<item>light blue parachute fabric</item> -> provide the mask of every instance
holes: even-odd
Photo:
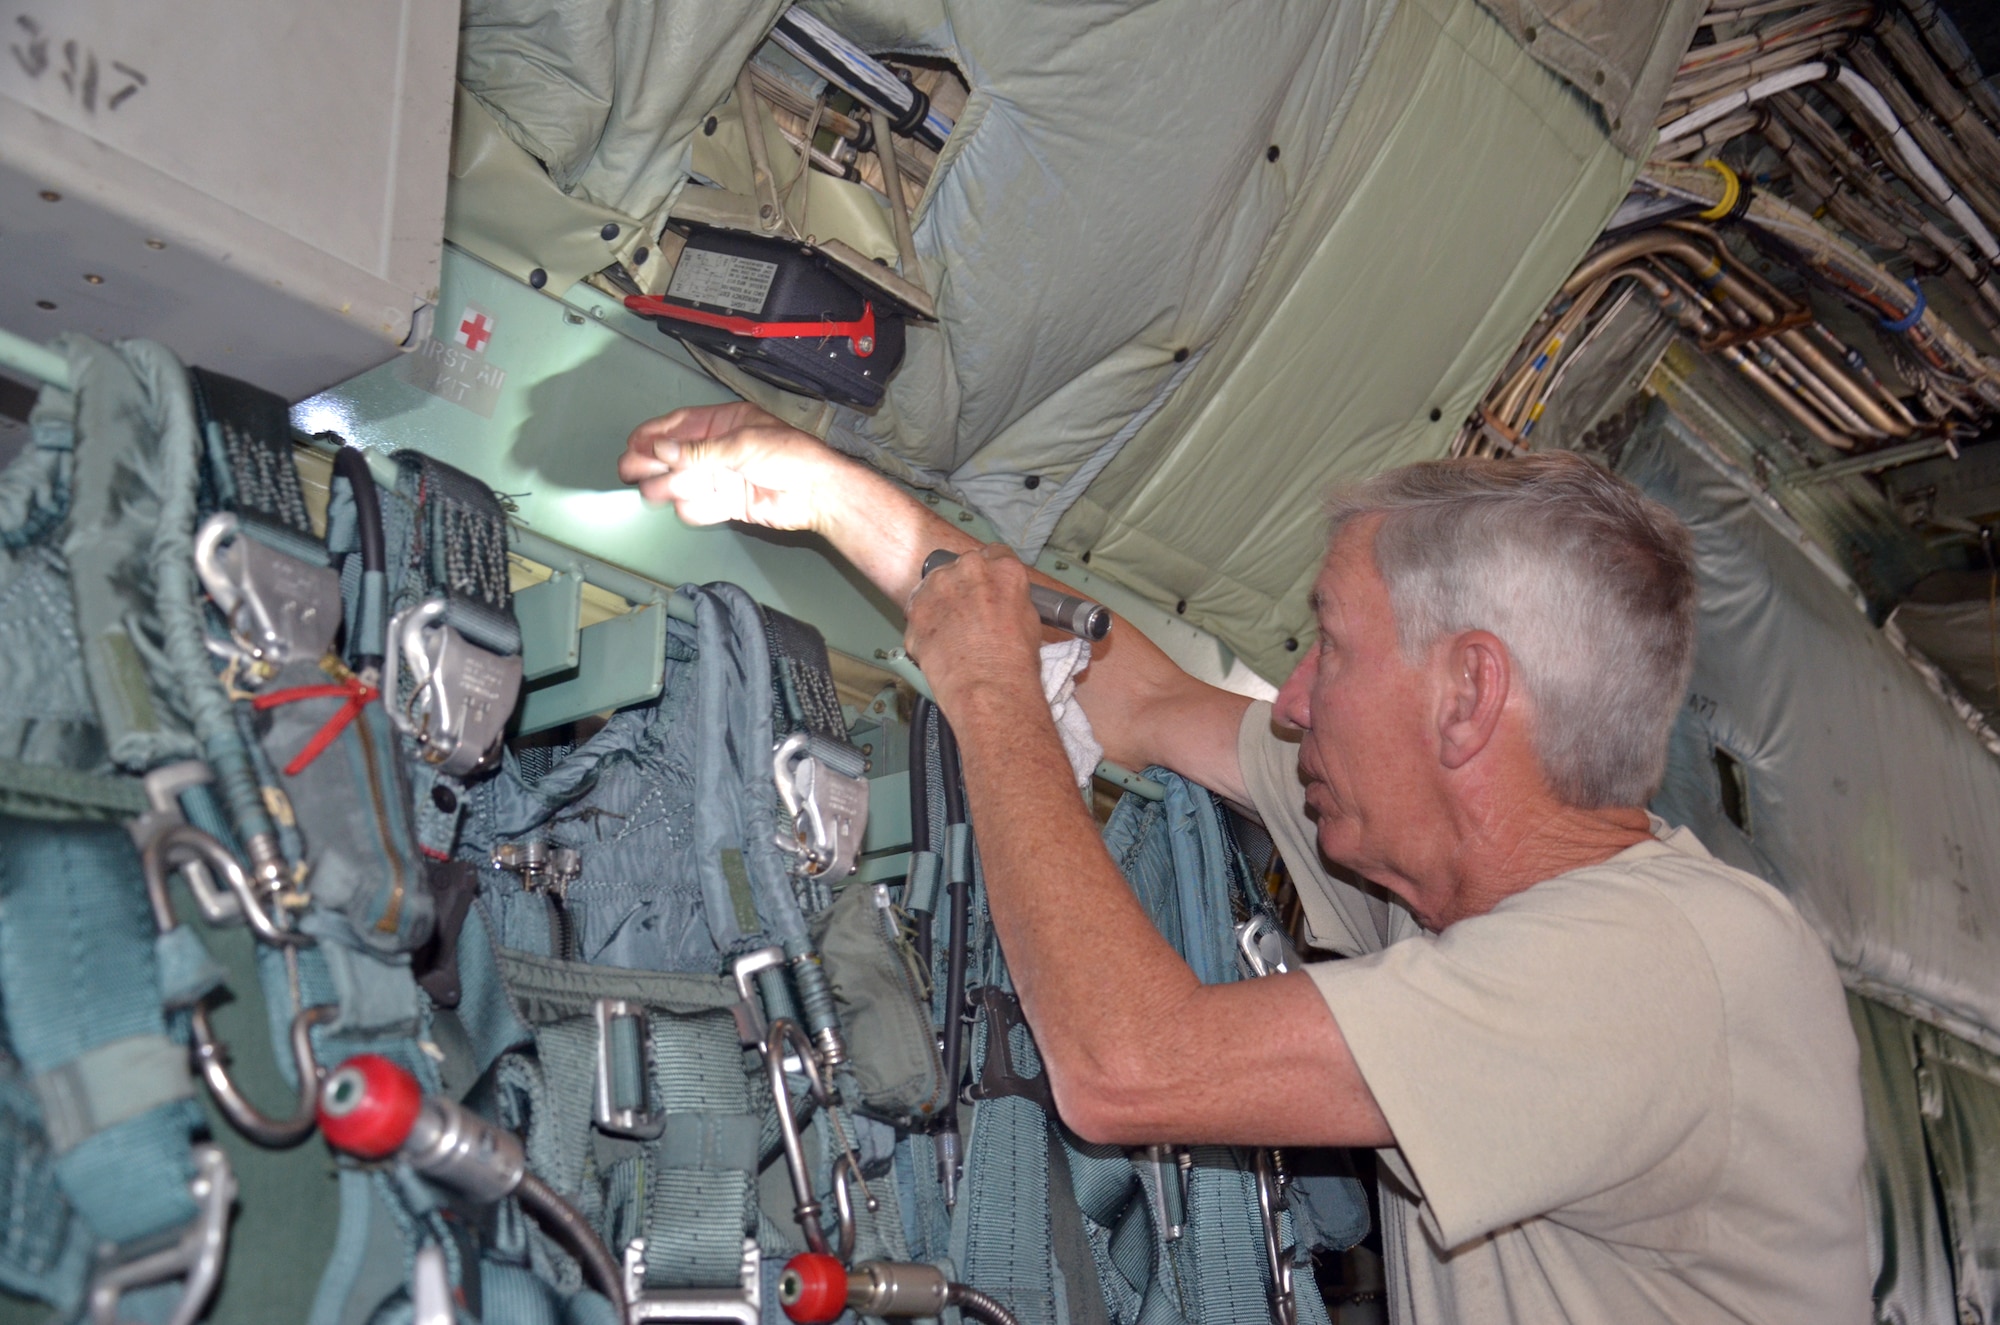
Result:
[[[967,1130],[965,1172],[947,1235],[941,1238],[942,1202],[935,1190],[934,1141],[916,1136],[899,1151],[898,1164],[913,1245],[933,1256],[948,1253],[965,1280],[1038,1325],[1258,1325],[1271,1319],[1271,1290],[1252,1153],[1235,1147],[1195,1147],[1184,1168],[1170,1149],[1161,1163],[1145,1153],[1082,1143],[1056,1120],[1031,1033],[1019,1019],[987,918],[975,856],[969,930],[976,956],[971,982],[985,984],[970,1054],[976,1104]],[[1162,802],[1125,797],[1105,828],[1105,844],[1163,934],[1206,984],[1237,980],[1234,924],[1264,905],[1232,836],[1223,808],[1208,793],[1162,768],[1146,773],[1168,789]],[[1299,1260],[1291,1281],[1299,1320],[1314,1325],[1328,1320],[1308,1263],[1311,1250],[1352,1246],[1369,1228],[1365,1193],[1351,1177],[1296,1177],[1278,1214],[1280,1245]],[[1182,1231],[1170,1240],[1161,1220],[1178,1220]],[[939,904],[938,933],[948,919],[947,902]]]

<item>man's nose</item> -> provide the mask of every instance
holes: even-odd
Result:
[[[1319,649],[1316,643],[1309,649],[1279,690],[1274,706],[1275,716],[1286,725],[1302,730],[1311,730],[1310,694],[1312,681],[1315,676]]]

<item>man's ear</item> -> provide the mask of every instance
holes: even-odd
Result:
[[[1439,664],[1445,669],[1439,715],[1439,758],[1447,769],[1460,769],[1478,755],[1494,737],[1512,685],[1512,661],[1501,639],[1486,631],[1468,631],[1453,638],[1445,648]]]

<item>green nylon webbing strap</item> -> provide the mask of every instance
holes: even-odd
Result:
[[[392,562],[401,550],[429,592],[442,594],[447,604],[444,620],[482,648],[506,656],[520,653],[521,634],[512,610],[508,563],[506,513],[497,496],[483,482],[441,461],[414,451],[400,451],[393,456],[400,469],[398,489],[420,513],[413,548],[388,550]]]
[[[649,1287],[735,1287],[740,1281],[744,1238],[756,1230],[756,1179],[769,1105],[748,1074],[733,1011],[738,996],[730,983],[717,977],[608,968],[502,951],[499,966],[516,1008],[533,1028],[540,1065],[540,1097],[528,1121],[527,1148],[534,1171],[574,1201],[618,1253],[634,1234],[646,1238],[646,1282]],[[647,1089],[646,1111],[662,1116],[660,1136],[644,1143],[605,1137],[592,1125],[599,1042],[593,1007],[607,997],[644,1006],[651,1037],[653,1071]],[[546,1246],[541,1252],[566,1288],[581,1282],[573,1265]]]
[[[9,1043],[27,1073],[45,1083],[56,1081],[73,1064],[103,1063],[107,1047],[136,1038],[163,1039],[166,1031],[153,952],[155,930],[130,838],[118,827],[0,820],[0,997]],[[197,1214],[188,1186],[194,1174],[189,1141],[201,1115],[186,1091],[169,1091],[149,1108],[90,1127],[90,1118],[75,1113],[59,1126],[68,1144],[52,1163],[67,1202],[103,1242],[125,1243],[178,1230]],[[62,1103],[60,1087],[38,1092],[44,1104]]]
[[[36,1076],[32,1081],[51,1149],[58,1156],[68,1153],[94,1135],[161,1106],[196,1097],[194,1083],[188,1069],[187,1049],[163,1035],[141,1034],[104,1042]]]
[[[97,774],[0,758],[0,812],[23,818],[62,820],[87,818],[118,822],[139,816],[149,808],[142,784],[137,778],[120,775]]]
[[[313,533],[294,458],[288,404],[282,398],[253,385],[206,369],[194,368],[187,373],[206,450],[205,483],[210,507],[231,510],[238,516],[240,530],[310,565],[327,565],[326,548]]]
[[[849,750],[845,720],[831,672],[829,655],[823,636],[815,628],[784,613],[763,606],[761,613],[770,656],[777,731],[780,737],[802,730],[814,737]],[[835,766],[849,777],[862,775],[860,752],[853,751],[853,768]]]
[[[965,1148],[965,1173],[952,1233],[952,1254],[966,1282],[1012,1310],[1022,1325],[1057,1325],[1049,1192],[1050,1175],[1046,1117],[1037,1103],[1016,1094],[982,1099],[973,1112]],[[1024,1076],[1040,1075],[1040,1062],[1030,1037],[1022,1026],[1009,1037],[1013,1063]],[[986,1041],[990,1019],[981,1017],[972,1060],[981,1063],[996,1047]]]

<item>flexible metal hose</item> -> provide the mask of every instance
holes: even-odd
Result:
[[[514,1193],[527,1213],[555,1240],[577,1259],[586,1277],[611,1303],[616,1319],[621,1322],[628,1317],[622,1270],[602,1241],[581,1214],[544,1182],[532,1173],[524,1173]]]
[[[1008,1309],[991,1297],[965,1284],[954,1282],[948,1286],[947,1300],[949,1305],[957,1306],[964,1314],[992,1325],[1018,1325],[1017,1320]]]

